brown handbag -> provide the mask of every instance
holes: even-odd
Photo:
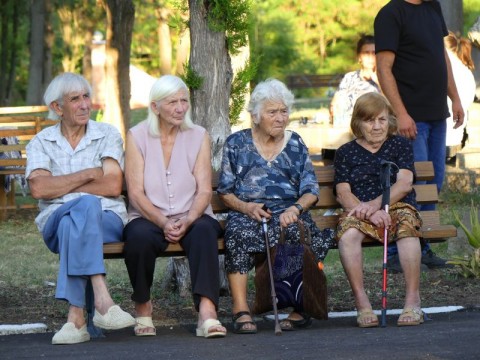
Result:
[[[302,295],[302,303],[304,312],[313,317],[320,320],[324,320],[328,319],[327,299],[327,288],[326,277],[323,271],[315,260],[315,256],[311,249],[311,235],[309,229],[305,227],[302,221],[298,221],[300,237],[298,244],[289,244],[285,242],[284,233],[283,228],[278,244],[270,249],[271,263],[277,265],[272,265],[274,273],[279,264],[275,262],[278,253],[290,253],[294,256],[303,256],[303,266],[301,270],[300,288]],[[270,287],[269,271],[266,253],[256,255],[255,264],[255,299],[252,308],[253,314],[260,314],[273,310],[272,297]],[[277,304],[280,295],[286,291],[282,279],[276,276],[275,284],[275,288],[277,295]],[[296,306],[293,302],[289,304],[282,299],[282,308],[290,306]],[[292,297],[296,294],[290,294]],[[299,255],[299,252],[304,253]]]

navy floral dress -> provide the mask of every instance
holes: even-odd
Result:
[[[388,138],[377,152],[373,153],[363,147],[353,140],[343,145],[336,151],[334,163],[335,172],[334,187],[340,183],[347,183],[351,186],[351,191],[360,201],[365,202],[372,200],[383,194],[380,178],[380,174],[382,171],[381,161],[386,160],[395,163],[398,168],[392,166],[390,182],[393,185],[396,181],[396,175],[400,169],[406,169],[415,174],[413,151],[410,142],[406,138],[394,135]],[[417,207],[414,190],[413,190],[403,198],[402,202]]]
[[[220,177],[217,192],[221,194],[233,194],[242,201],[249,202],[264,203],[273,213],[268,225],[268,233],[271,247],[275,245],[280,237],[280,230],[279,217],[282,212],[296,202],[303,194],[310,193],[319,196],[319,188],[307,147],[299,135],[289,131],[285,131],[286,143],[283,149],[276,158],[270,161],[265,160],[258,152],[253,142],[251,128],[234,133],[228,137],[224,146]],[[228,216],[224,239],[226,248],[225,266],[228,273],[240,272],[247,273],[254,265],[254,253],[265,252],[264,236],[261,224],[247,215],[231,209]],[[311,232],[312,244],[312,249],[319,261],[324,259],[330,246],[334,243],[334,229],[326,229],[322,231],[317,228],[308,211],[302,214],[300,218]],[[291,224],[285,231],[285,238],[287,242],[298,242],[299,236],[299,230],[297,224]],[[295,271],[301,268],[302,264],[293,265],[290,270]]]

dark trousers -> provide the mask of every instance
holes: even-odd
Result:
[[[219,293],[219,269],[217,240],[222,234],[222,230],[217,220],[207,215],[203,215],[193,223],[185,236],[181,239],[180,244],[188,257],[194,302],[196,310],[199,311],[200,297],[208,297],[218,309]],[[124,239],[125,243],[124,250],[125,262],[133,289],[132,300],[139,303],[144,303],[150,300],[150,290],[152,285],[156,259],[167,247],[169,243],[165,239],[163,230],[153,223],[143,218],[137,218],[128,223],[124,230]]]

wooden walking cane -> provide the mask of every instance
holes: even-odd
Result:
[[[268,234],[267,219],[264,217],[262,217],[262,226],[264,234],[266,249],[266,254],[269,273],[271,292],[272,302],[274,314],[275,324],[275,335],[282,335],[282,331],[280,326],[277,305],[277,299],[275,289],[273,274],[272,264],[270,256],[270,250]],[[262,209],[266,211],[266,208]]]

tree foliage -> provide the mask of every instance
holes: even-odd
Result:
[[[252,56],[251,63],[258,63],[258,72],[254,80],[262,80],[268,77],[276,77],[282,80],[290,73],[342,73],[355,68],[355,44],[361,33],[372,33],[374,15],[389,0],[264,0],[260,1],[204,0],[208,5],[208,20],[211,27],[226,31],[227,45],[231,55],[248,40]],[[51,73],[55,75],[67,69],[88,75],[89,43],[94,30],[98,30],[105,34],[105,12],[96,0],[49,0],[53,11],[48,17],[53,36],[51,58]],[[29,8],[32,1],[2,0],[0,4],[1,8],[0,75],[0,104],[24,105],[27,91],[29,64],[30,19]],[[131,54],[131,62],[154,76],[160,76],[160,51],[158,37],[158,12],[163,9],[167,10],[167,22],[171,40],[172,71],[178,74],[183,67],[183,60],[176,60],[180,47],[180,39],[185,38],[188,21],[188,5],[186,0],[132,0],[136,8]],[[463,0],[464,36],[477,18],[480,0]],[[247,28],[249,33],[248,39],[242,35]],[[252,6],[252,12],[246,11],[248,5]]]
[[[332,0],[267,0],[256,3],[255,15],[256,13],[255,25],[251,32],[252,48],[253,55],[260,58],[258,81],[271,76],[284,79],[287,74],[296,73],[338,73],[350,70],[354,64],[355,56],[355,44],[362,33],[373,33],[373,18],[386,1],[370,0],[346,0],[342,1]]]

